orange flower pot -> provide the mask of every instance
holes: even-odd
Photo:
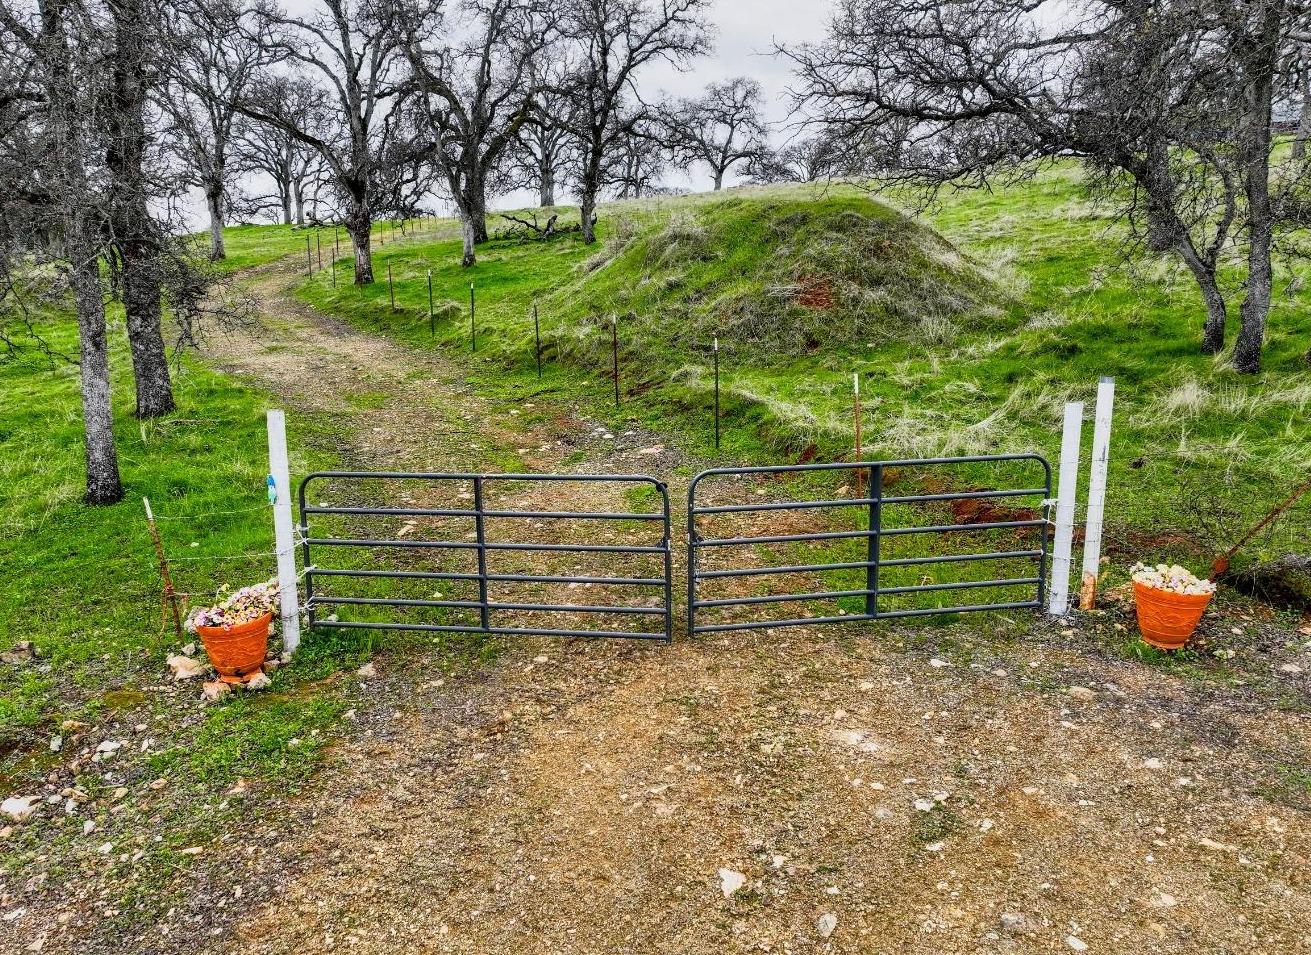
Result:
[[[1144,640],[1154,647],[1170,650],[1182,648],[1194,632],[1214,594],[1183,594],[1155,589],[1134,581],[1133,586],[1139,627]]]
[[[253,620],[233,627],[213,627],[199,626],[195,628],[201,638],[210,660],[224,683],[243,683],[262,670],[267,652],[272,612]]]

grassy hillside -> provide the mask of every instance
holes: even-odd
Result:
[[[302,297],[364,326],[422,345],[469,351],[468,282],[477,289],[478,354],[468,365],[485,386],[517,393],[545,389],[584,400],[603,414],[609,389],[611,317],[618,320],[624,405],[616,415],[680,431],[710,454],[710,342],[718,334],[724,347],[725,459],[777,460],[804,454],[840,459],[852,448],[851,373],[864,376],[866,454],[891,457],[1039,450],[1056,457],[1061,404],[1072,398],[1091,402],[1099,376],[1115,375],[1119,390],[1112,471],[1112,521],[1121,527],[1185,527],[1205,548],[1225,539],[1262,506],[1276,500],[1311,463],[1311,371],[1302,355],[1311,344],[1311,301],[1299,291],[1311,270],[1281,268],[1263,376],[1245,378],[1199,352],[1201,302],[1186,272],[1170,257],[1121,260],[1121,228],[1084,201],[1077,170],[1069,166],[1008,190],[955,194],[926,219],[941,236],[851,187],[776,187],[610,205],[602,209],[600,246],[587,249],[571,234],[549,243],[492,242],[480,248],[478,265],[462,270],[455,236],[401,243],[377,251],[378,285],[361,290],[348,285],[344,261],[334,289],[326,272],[302,284]],[[539,306],[548,368],[544,385],[535,383],[531,310]],[[437,320],[429,329],[427,271],[432,273]],[[385,275],[392,264],[397,310],[390,309]]]

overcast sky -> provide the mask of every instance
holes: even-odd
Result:
[[[774,138],[780,142],[790,134],[785,127],[789,117],[784,95],[791,76],[786,62],[771,53],[776,43],[792,44],[820,38],[828,19],[831,0],[717,0],[710,16],[716,28],[715,49],[710,56],[697,60],[690,71],[681,72],[664,63],[651,64],[639,77],[639,85],[648,98],[661,90],[673,96],[691,96],[701,91],[707,84],[739,75],[751,76],[762,82],[768,101],[768,118],[778,126]],[[702,190],[710,188],[711,178],[704,168],[668,174],[664,184]],[[498,198],[491,204],[496,208],[510,208],[534,203],[532,194],[522,193]],[[302,16],[319,7],[318,0],[284,0],[284,9]],[[197,212],[204,207],[198,196],[195,205]]]

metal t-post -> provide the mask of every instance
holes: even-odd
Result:
[[[475,294],[474,283],[470,282],[469,288],[470,306],[471,352],[476,353],[476,343]]]
[[[533,314],[536,344],[535,349],[537,376],[540,380],[542,376],[542,354],[540,324],[538,313],[538,306],[534,302],[533,309]]]
[[[720,419],[721,411],[720,388],[720,366],[719,343],[716,335],[713,344],[714,378],[714,445],[716,450],[720,450],[721,436],[721,428]]]

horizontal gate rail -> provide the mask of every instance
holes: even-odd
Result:
[[[695,476],[688,491],[688,630],[690,634],[929,616],[954,613],[1042,607],[1046,585],[1048,542],[1046,510],[1051,493],[1051,468],[1046,459],[1036,453],[862,462],[710,469]],[[850,498],[702,505],[697,500],[703,481],[717,477],[799,474],[830,471],[851,471],[868,478],[869,494]],[[884,476],[889,469],[919,469],[1009,462],[1038,464],[1042,470],[1042,486],[892,495],[883,495]],[[867,529],[714,537],[702,537],[697,519],[704,517],[851,507],[863,508],[868,517]],[[929,505],[959,501],[1026,498],[1039,497],[1042,516],[1034,519],[992,520],[975,523],[938,523],[905,527],[884,527],[884,507],[891,505]],[[708,547],[722,553],[763,544],[838,542],[865,540],[865,559],[754,567],[740,566],[700,570],[698,557]],[[881,556],[883,538],[913,538],[917,535],[958,535],[1038,528],[1036,547],[890,558]],[[705,581],[775,575],[817,574],[865,570],[865,587],[703,599],[699,595]],[[1022,576],[890,586],[879,583],[882,569],[994,561],[1019,560],[1036,562],[1035,573]],[[699,610],[840,599],[863,598],[862,613],[766,620],[698,622]],[[925,608],[890,609],[880,606],[880,597],[982,590],[1001,587],[1033,587],[1034,598]]]
[[[669,640],[672,636],[672,557],[670,504],[666,484],[646,475],[488,474],[472,473],[327,471],[308,474],[299,487],[302,543],[309,626],[349,629],[381,629],[424,632]],[[540,511],[488,507],[484,502],[488,484],[508,485],[521,482],[612,483],[650,487],[659,495],[659,510],[646,512]],[[473,507],[369,507],[307,503],[307,489],[312,483],[332,480],[348,482],[386,482],[467,483],[472,489]],[[489,520],[661,522],[660,544],[553,544],[489,539]],[[662,576],[650,576],[492,572],[488,567],[488,554],[505,552],[590,554],[655,555],[662,557]],[[348,517],[408,517],[463,518],[473,520],[473,540],[434,540],[394,538],[314,536],[309,521],[315,514]],[[477,571],[403,570],[316,566],[313,561],[313,547],[350,548],[388,548],[475,553]],[[494,599],[488,595],[490,584],[583,584],[610,587],[661,587],[662,606],[559,603]],[[349,578],[466,582],[478,585],[478,599],[343,596],[315,592],[315,582]],[[641,618],[662,617],[661,631],[592,630],[567,627],[517,626],[498,625],[492,615],[500,612],[622,615]],[[478,611],[477,624],[325,619],[316,612],[326,606],[418,608]]]

